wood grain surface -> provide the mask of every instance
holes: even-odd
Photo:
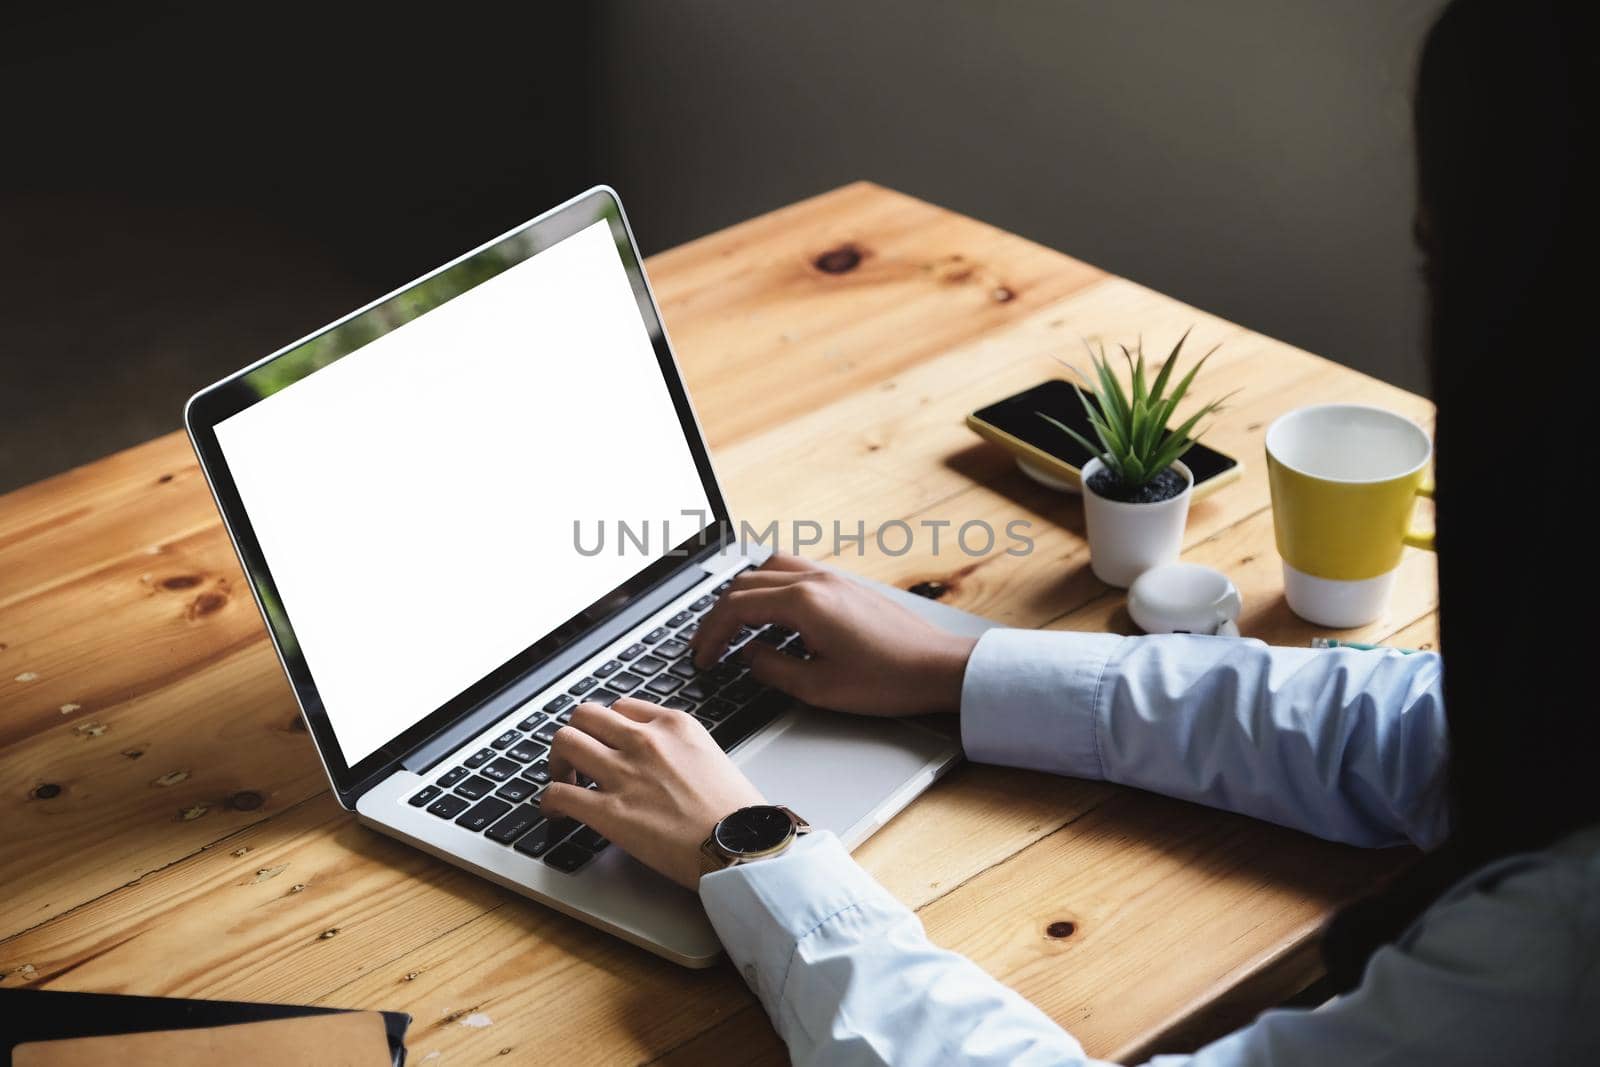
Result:
[[[783,1047],[731,968],[686,972],[361,827],[335,804],[186,440],[177,432],[0,498],[0,986],[299,1001],[413,1012],[412,1062],[782,1062]],[[1300,646],[1317,632],[1285,607],[1262,456],[1263,431],[1273,416],[1308,402],[1360,399],[1430,422],[1426,401],[995,228],[874,185],[858,182],[653,257],[651,277],[735,515],[756,524],[803,519],[871,531],[886,520],[1030,522],[1031,554],[938,552],[883,553],[870,537],[836,563],[1015,626],[1132,632],[1122,595],[1092,578],[1078,501],[1037,487],[962,426],[966,412],[1060,371],[1086,338],[1166,346],[1190,325],[1200,346],[1223,342],[1197,391],[1242,390],[1208,442],[1244,460],[1244,478],[1193,507],[1185,557],[1226,569],[1245,595],[1244,633]],[[1120,787],[971,764],[956,771],[857,851],[860,861],[921,916],[932,936],[1021,990],[1103,1057],[1142,1055],[1200,1037],[1299,991],[1317,976],[1316,932],[1332,911],[1406,862],[1405,852],[1366,852]],[[1348,637],[1432,648],[1437,639],[1433,558],[1408,551],[1388,615]],[[458,559],[421,563],[470,581]]]

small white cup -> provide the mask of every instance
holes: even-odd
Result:
[[[1128,607],[1134,622],[1147,633],[1188,633],[1239,637],[1237,620],[1242,610],[1242,597],[1233,582],[1224,573],[1203,565],[1179,562],[1158,566],[1141,574],[1129,590]]]

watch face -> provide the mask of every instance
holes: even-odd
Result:
[[[716,843],[727,852],[737,855],[756,853],[775,848],[783,843],[793,830],[793,822],[787,814],[775,806],[762,805],[743,808],[733,813],[719,823],[715,832]]]

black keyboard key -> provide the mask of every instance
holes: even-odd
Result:
[[[565,873],[574,873],[591,860],[594,854],[578,845],[571,843],[564,843],[549,852],[543,860],[546,864]]]
[[[612,659],[598,667],[593,672],[595,676],[603,679],[621,669],[622,665],[621,661]]]
[[[683,655],[689,650],[687,644],[677,639],[664,641],[655,648],[654,653],[659,656],[667,658],[675,658]]]
[[[561,712],[557,717],[557,721],[560,725],[564,725],[570,723],[576,709],[574,708]]]
[[[559,839],[551,834],[551,823],[547,822],[536,823],[534,827],[517,840],[514,846],[516,851],[536,858],[545,854]]]
[[[624,661],[631,661],[646,651],[646,645],[639,643],[635,643],[618,653],[618,658]]]
[[[599,852],[608,846],[610,842],[597,831],[590,827],[584,826],[571,838],[571,842],[591,852]]]
[[[549,783],[550,779],[547,760],[542,758],[522,770],[522,777],[541,786]]]
[[[746,675],[749,670],[736,663],[724,663],[717,665],[705,672],[704,677],[711,683],[719,688],[733,683]]]
[[[780,650],[786,654],[802,659],[809,659],[812,653],[801,637],[797,635],[782,646]]]
[[[682,689],[679,695],[685,699],[693,701],[703,701],[711,697],[716,688],[701,680],[696,680],[691,682]]]
[[[720,662],[724,663],[735,662],[733,658],[755,636],[755,631],[747,627],[741,627],[739,631],[735,633],[728,646],[720,658]]]
[[[721,720],[737,710],[737,706],[729,701],[720,699],[714,699],[704,704],[700,710],[702,714],[714,720]]]
[[[623,693],[630,691],[642,683],[643,678],[629,671],[624,671],[617,674],[608,680],[607,687]]]
[[[478,751],[463,761],[466,767],[475,769],[488,760],[494,757],[495,753],[492,749],[485,748]]]
[[[680,611],[666,620],[666,625],[675,628],[683,626],[692,620],[692,614],[687,611]]]
[[[668,672],[686,680],[695,677],[699,672],[690,659],[683,659],[673,664]]]
[[[695,637],[699,630],[699,623],[697,622],[680,630],[678,635],[679,639],[687,641]]]
[[[719,695],[725,699],[737,704],[745,704],[760,694],[763,690],[759,684],[748,678],[746,678],[724,689]]]
[[[469,800],[452,794],[446,794],[432,803],[427,809],[432,814],[445,819],[452,819],[459,815],[469,807]]]
[[[718,725],[716,721],[700,713],[694,713],[693,717],[709,732]]]
[[[787,707],[787,699],[778,693],[769,691],[764,694],[764,698],[753,703],[748,707],[724,719],[711,729],[712,736],[725,751],[730,749],[777,718]]]
[[[558,695],[543,707],[543,711],[550,714],[554,714],[574,703],[573,697],[564,693]]]
[[[694,710],[696,706],[695,704],[678,696],[673,696],[663,701],[662,706],[669,709],[688,712]]]
[[[489,797],[480,801],[470,809],[455,820],[456,824],[474,832],[481,832],[510,811],[513,804],[493,797]]]
[[[666,666],[665,661],[652,655],[647,655],[635,661],[631,666],[631,670],[641,675],[648,675],[656,673]]]
[[[468,772],[466,768],[462,767],[454,767],[436,780],[436,784],[441,787],[448,788],[452,786],[463,778],[467,776]]]
[[[526,739],[507,751],[507,756],[522,763],[529,763],[543,756],[547,750],[544,746],[529,739]]]
[[[491,826],[484,834],[488,838],[502,844],[509,844],[527,832],[541,821],[536,809],[528,805],[523,805],[513,810]]]
[[[518,803],[529,799],[538,793],[539,787],[534,783],[524,778],[519,777],[508,780],[496,791],[495,795],[511,802]]]
[[[553,743],[554,737],[557,731],[562,728],[562,724],[558,722],[552,722],[545,725],[535,732],[533,736],[535,740],[545,745],[549,745]]]
[[[470,800],[477,800],[488,795],[494,789],[494,782],[489,779],[479,775],[473,775],[455,786],[457,794]]]
[[[494,739],[490,744],[493,748],[502,750],[514,744],[521,739],[521,735],[519,731],[512,729],[506,731]]]
[[[664,673],[651,681],[644,687],[648,691],[656,694],[665,695],[671,694],[683,685],[682,681]]]
[[[539,727],[542,723],[546,721],[547,716],[541,712],[534,712],[518,723],[516,728],[524,733],[528,733],[532,732]]]
[[[715,601],[715,597],[711,595],[705,595],[688,604],[689,610],[697,613],[705,610],[711,606]]]
[[[428,785],[409,799],[409,803],[415,807],[420,807],[432,801],[440,795],[442,791],[438,785]]]
[[[668,631],[664,628],[658,627],[643,635],[641,640],[647,644],[654,644],[664,639],[668,636]]]
[[[769,626],[756,634],[755,640],[775,647],[781,645],[792,636],[794,632],[775,626]]]
[[[585,693],[599,684],[597,679],[590,677],[584,677],[569,687],[568,692],[574,696],[581,696]]]
[[[516,761],[505,758],[497,758],[480,770],[480,774],[497,782],[506,781],[519,772],[520,766]]]
[[[606,707],[609,707],[622,697],[622,694],[605,687],[601,687],[589,695],[588,700]]]
[[[577,820],[569,817],[559,817],[550,819],[550,831],[553,842],[563,841],[582,826]]]

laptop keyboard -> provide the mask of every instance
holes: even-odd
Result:
[[[757,683],[731,654],[753,639],[805,659],[811,655],[798,635],[781,627],[740,628],[722,662],[702,672],[692,664],[688,646],[701,618],[731,583],[730,579],[671,612],[590,671],[565,682],[513,712],[514,725],[504,726],[485,744],[467,745],[430,783],[408,799],[411,805],[526,856],[541,858],[551,869],[574,873],[610,844],[602,835],[572,819],[544,818],[538,802],[550,779],[547,756],[556,731],[568,722],[579,702],[590,701],[608,705],[629,695],[694,715],[726,751],[775,719],[787,704],[785,697]],[[596,784],[580,777],[580,783],[592,789]]]

